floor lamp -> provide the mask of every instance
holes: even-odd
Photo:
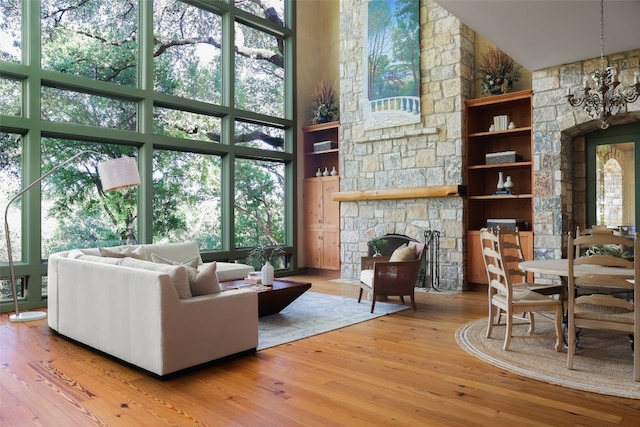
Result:
[[[46,312],[38,311],[32,311],[20,313],[18,299],[16,283],[8,222],[8,214],[10,205],[17,199],[44,179],[63,166],[71,162],[81,156],[89,153],[104,156],[104,154],[89,150],[85,150],[75,155],[58,165],[23,189],[8,202],[5,211],[5,231],[9,265],[10,269],[13,298],[15,313],[9,316],[10,322],[22,322],[38,320],[42,319],[46,317]],[[135,159],[130,157],[123,157],[102,162],[98,164],[98,171],[104,192],[111,191],[140,185],[140,179]]]

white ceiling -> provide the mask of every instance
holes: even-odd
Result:
[[[489,40],[529,71],[600,57],[600,0],[594,0],[434,0],[441,6],[472,29]],[[604,4],[605,38],[605,55],[633,50],[640,49],[640,0],[606,0]]]

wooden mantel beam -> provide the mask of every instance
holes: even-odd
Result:
[[[359,201],[374,200],[395,199],[418,198],[429,198],[442,197],[461,196],[461,185],[440,185],[438,186],[425,186],[409,187],[390,189],[384,189],[357,191],[336,192],[332,193],[332,200],[337,201]]]

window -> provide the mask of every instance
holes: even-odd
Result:
[[[640,143],[640,124],[631,124],[608,129],[606,132],[601,131],[593,132],[587,136],[587,174],[586,178],[587,196],[587,228],[596,225],[604,225],[610,228],[621,230],[625,234],[635,233],[640,213],[636,185],[637,180],[636,167],[640,158],[638,147]]]
[[[293,176],[295,153],[292,95],[291,73],[293,37],[291,26],[294,1],[253,2],[154,0],[77,1],[33,2],[26,0],[0,1],[0,178],[4,183],[0,199],[6,201],[29,183],[84,149],[93,152],[66,164],[22,196],[10,209],[13,258],[24,278],[19,285],[25,309],[42,306],[47,292],[43,264],[50,253],[67,249],[133,243],[197,240],[206,260],[244,260],[251,247],[265,239],[284,246],[291,253],[294,240],[283,224],[296,222],[291,216],[295,186],[286,177]],[[104,157],[137,157],[141,174],[141,187],[122,192],[102,193],[95,165]],[[6,243],[0,241],[0,285],[8,275]],[[7,301],[0,303],[1,309],[11,310]],[[41,94],[36,103],[27,94]],[[3,290],[2,299],[12,297]],[[40,30],[38,40],[30,40]]]

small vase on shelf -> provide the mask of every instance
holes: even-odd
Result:
[[[336,166],[334,166],[331,171],[330,174],[331,176],[335,176],[337,175],[337,171],[335,167]]]
[[[327,176],[329,176],[329,172],[327,168],[325,167],[324,171],[323,171],[322,175],[326,177]]]
[[[322,175],[321,169],[319,168],[318,168],[315,175],[317,177],[321,177]]]
[[[502,191],[505,189],[505,185],[503,177],[503,172],[498,172],[498,177],[497,189],[498,191]]]
[[[504,189],[510,191],[511,191],[513,187],[513,183],[511,179],[511,176],[507,176],[506,179],[506,181],[504,183]]]

